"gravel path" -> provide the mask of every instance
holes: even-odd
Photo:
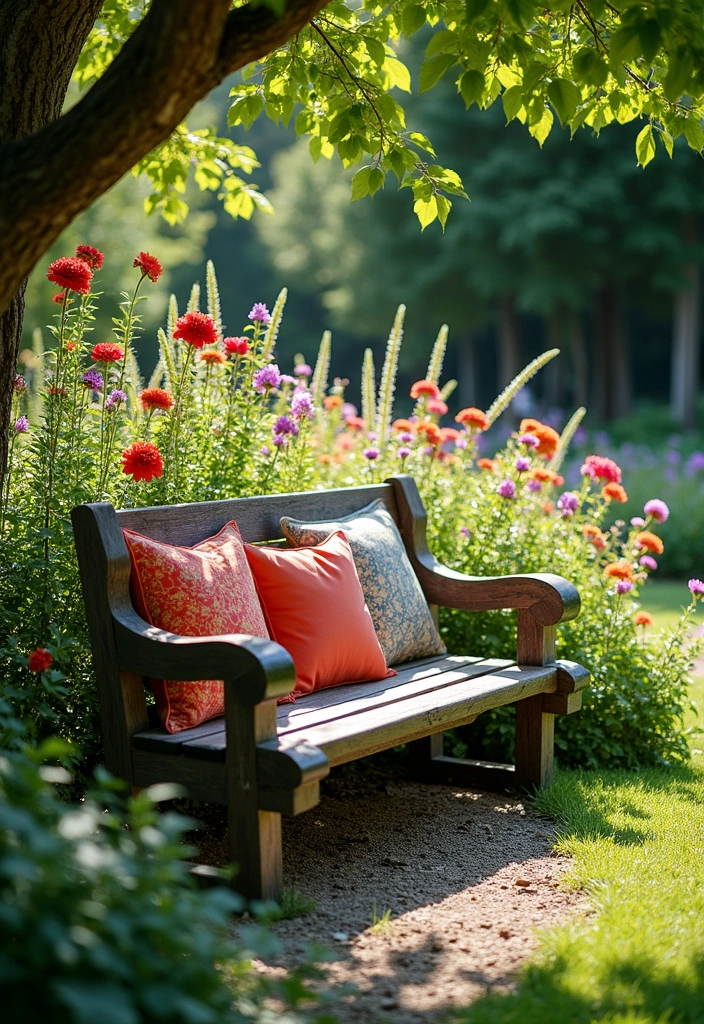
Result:
[[[431,1020],[450,1007],[469,1003],[490,988],[504,991],[512,985],[516,970],[536,947],[534,931],[584,909],[583,897],[559,886],[570,862],[550,854],[553,826],[515,794],[489,794],[444,786],[428,786],[399,781],[387,771],[367,766],[349,766],[332,774],[319,807],[284,824],[284,884],[315,900],[315,912],[273,926],[285,952],[263,970],[277,972],[299,961],[312,941],[333,947],[340,960],[324,966],[329,982],[354,982],[358,992],[335,1006],[342,1024],[411,1024]],[[225,836],[219,828],[211,827],[193,837],[211,862],[218,862],[224,853]]]

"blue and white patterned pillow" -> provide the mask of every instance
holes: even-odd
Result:
[[[446,649],[439,636],[420,585],[409,560],[398,528],[382,501],[377,500],[357,512],[332,521],[304,522],[284,516],[280,522],[285,538],[295,547],[318,545],[334,531],[343,530],[350,544],[361,585],[386,661],[390,665],[446,653]]]

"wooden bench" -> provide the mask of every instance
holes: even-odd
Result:
[[[417,773],[425,779],[491,788],[545,786],[553,779],[553,716],[578,711],[589,674],[575,663],[555,661],[555,626],[578,615],[580,601],[575,587],[560,576],[545,574],[482,578],[464,576],[439,564],[426,547],[426,513],[412,477],[398,476],[376,486],[117,511],[108,502],[78,506],[72,514],[103,724],[106,767],[138,788],[161,782],[181,783],[193,798],[227,804],[230,854],[238,869],[234,886],[250,898],[277,898],[282,884],[281,816],[302,813],[318,803],[320,781],[333,766],[410,741]],[[296,683],[293,662],[287,652],[273,641],[242,635],[185,638],[151,626],[136,614],[129,597],[130,562],[122,527],[171,543],[190,546],[219,531],[226,522],[235,519],[246,542],[280,540],[280,516],[316,520],[338,518],[358,510],[381,498],[399,526],[409,557],[434,615],[438,605],[462,609],[518,609],[517,661],[450,654],[400,666],[395,678],[322,690],[277,707],[277,699],[289,693]],[[225,716],[172,736],[150,722],[143,678],[187,680],[216,678],[225,680]],[[516,703],[516,766],[491,765],[443,756],[442,731],[472,722],[483,710]]]

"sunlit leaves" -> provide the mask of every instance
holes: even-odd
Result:
[[[645,167],[654,158],[656,151],[656,144],[652,124],[647,124],[638,135],[636,141],[636,153],[639,165]]]

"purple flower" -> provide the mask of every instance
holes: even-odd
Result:
[[[29,421],[27,416],[23,415],[16,420],[14,426],[15,433],[25,433],[29,431]]]
[[[518,442],[522,444],[526,444],[535,449],[539,448],[540,442],[538,437],[529,433],[518,436]]]
[[[348,418],[353,416],[357,416],[358,411],[357,407],[353,404],[348,402],[344,402],[341,407],[340,411],[342,419],[346,420]]]
[[[266,305],[263,303],[255,303],[249,313],[248,316],[250,320],[258,322],[266,326],[271,322],[271,317]]]
[[[687,472],[691,475],[695,472],[704,470],[704,452],[694,451],[687,462]]]
[[[465,538],[469,537],[470,533],[470,532],[469,528],[465,527],[461,527],[459,533]]]
[[[265,456],[265,457],[270,455],[270,449],[265,445],[263,445],[260,449],[259,453],[263,456]]]
[[[514,481],[506,478],[498,487],[497,492],[502,498],[513,499],[516,497],[516,487]]]
[[[407,458],[411,455],[411,450],[408,446],[403,446],[398,449],[397,457],[403,460]]]
[[[669,517],[669,509],[666,503],[660,499],[651,499],[644,505],[644,512],[646,516],[650,516],[659,524],[664,523]]]
[[[276,420],[272,428],[272,432],[274,436],[279,435],[287,435],[296,436],[298,433],[298,426],[287,416],[283,415]]]
[[[119,389],[113,388],[105,403],[105,409],[111,409],[126,401],[127,397],[126,393]]]
[[[254,374],[253,381],[253,385],[255,390],[260,393],[268,392],[270,389],[279,388],[281,381],[281,375],[278,366],[274,363],[270,363],[259,370]]]
[[[87,387],[96,392],[101,390],[103,386],[103,376],[97,371],[92,369],[82,374],[82,378],[83,384]]]
[[[617,593],[620,594],[628,593],[632,589],[633,585],[631,581],[623,579],[625,580],[619,580],[616,587]]]
[[[435,448],[432,444],[423,448],[421,454],[427,456],[433,456],[435,452]]]
[[[704,594],[704,582],[695,578],[688,581],[688,587],[690,591],[693,595]]]
[[[529,458],[524,456],[518,456],[515,462],[515,466],[516,470],[520,473],[527,471],[531,467],[531,462]]]
[[[369,441],[373,442],[377,440],[378,435],[376,432],[370,431],[367,436]]]
[[[468,441],[466,437],[460,436],[455,442],[455,446],[459,449],[464,450],[468,447]]]
[[[286,435],[282,434],[275,434],[273,437],[273,443],[276,447],[280,448],[286,445],[287,441]]]
[[[413,434],[406,432],[401,432],[398,436],[399,440],[404,443],[407,444],[413,441]]]
[[[681,459],[681,452],[674,450],[668,450],[666,457],[667,461],[672,465],[676,465],[680,463]]]
[[[652,556],[648,555],[642,555],[639,560],[639,564],[643,567],[651,571],[657,570],[658,564]]]
[[[310,377],[313,371],[310,365],[305,363],[298,363],[294,368],[294,375],[301,376]]]
[[[630,522],[632,526],[641,527],[645,525],[645,521],[641,516],[636,516],[631,518]]]
[[[313,398],[310,392],[302,388],[298,388],[294,393],[291,400],[291,411],[293,416],[299,420],[305,416],[309,419],[313,419],[315,413]]]
[[[578,495],[570,491],[566,491],[557,499],[557,507],[565,518],[573,516],[579,505],[579,499]]]
[[[293,384],[297,383],[296,378],[288,374],[281,374],[281,382],[284,383]]]
[[[541,490],[542,486],[541,482],[534,479],[528,480],[526,485],[528,490],[532,492],[537,492]]]
[[[380,453],[379,449],[371,447],[364,450],[363,453],[364,457],[371,461],[375,460],[379,457]]]

